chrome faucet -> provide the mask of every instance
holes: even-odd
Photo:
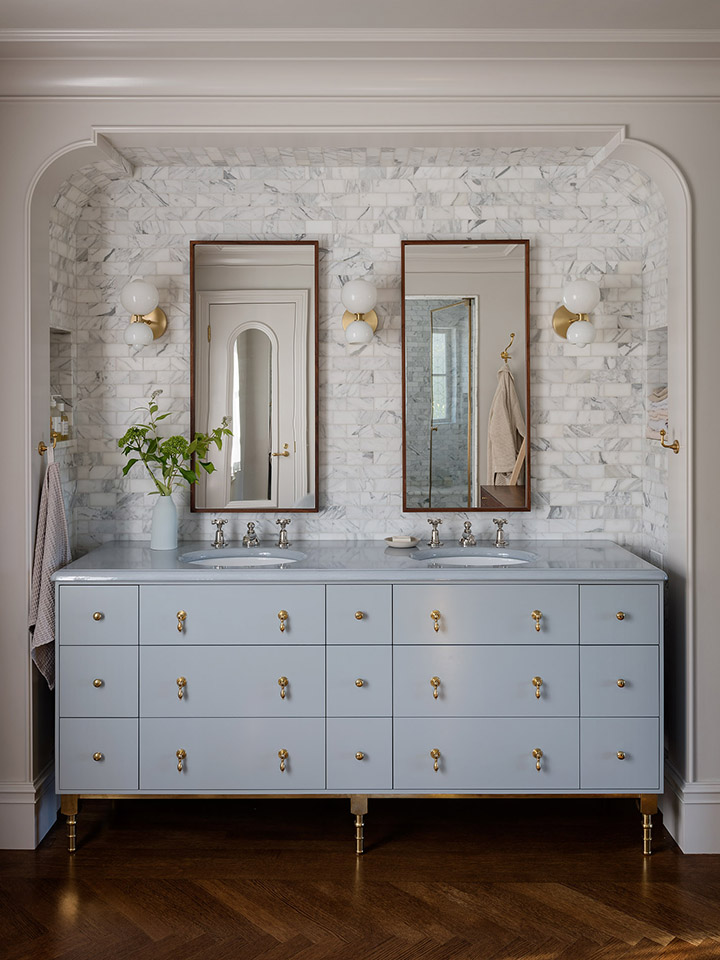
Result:
[[[427,545],[431,547],[440,547],[444,544],[440,541],[439,536],[438,526],[442,524],[442,519],[428,519],[428,523],[432,526],[431,538]]]
[[[215,549],[223,548],[227,546],[222,528],[227,523],[227,519],[214,519],[210,522],[216,526],[215,536],[212,545]]]
[[[286,529],[287,525],[291,523],[291,519],[277,519],[276,524],[280,526],[279,535],[277,545],[280,548],[288,548],[290,545],[288,538]]]
[[[465,547],[476,546],[476,539],[472,533],[470,520],[464,523],[464,528],[463,533],[458,541],[460,546]]]
[[[508,544],[504,537],[503,527],[508,521],[505,519],[498,519],[494,518],[493,521],[497,526],[497,531],[495,543],[495,547],[506,547]]]
[[[244,547],[258,547],[260,542],[257,536],[255,528],[255,522],[250,521],[247,525],[247,532],[242,539],[242,543]]]

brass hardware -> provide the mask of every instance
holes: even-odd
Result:
[[[153,335],[153,339],[157,339],[163,335],[167,328],[167,316],[161,308],[157,307],[146,315],[139,315],[135,314],[130,316],[130,323],[142,322],[149,326]]]
[[[439,677],[435,676],[431,678],[430,683],[433,688],[433,698],[438,700],[438,688],[441,682]]]
[[[626,755],[624,751],[618,751],[616,755],[618,760],[622,760],[626,759]]]
[[[652,852],[652,814],[642,813],[643,833],[643,854],[648,857]]]
[[[183,633],[184,623],[187,618],[187,613],[183,610],[181,610],[176,613],[177,619],[177,628],[178,632]]]
[[[280,771],[285,773],[286,766],[285,761],[288,759],[289,755],[288,751],[286,749],[282,749],[278,751],[278,757],[280,760]]]
[[[538,700],[541,696],[541,691],[540,689],[543,684],[542,678],[538,676],[532,678],[532,684],[535,688],[535,695]]]
[[[286,442],[283,447],[283,452],[272,452],[271,455],[273,457],[289,457],[290,455],[288,448],[288,444]]]
[[[430,751],[430,755],[434,762],[433,765],[434,772],[438,772],[439,768],[438,761],[440,757],[440,752],[438,748],[434,748]]]
[[[280,631],[285,633],[285,622],[290,618],[286,610],[280,610],[277,615],[280,622]]]
[[[176,756],[178,761],[177,766],[178,773],[183,771],[183,761],[187,755],[185,750],[181,748],[176,751]]]
[[[378,324],[378,318],[375,310],[373,309],[363,314],[353,313],[347,310],[346,309],[343,315],[341,321],[344,330],[346,330],[349,325],[359,319],[361,319],[371,327],[374,333],[376,331]]]
[[[94,621],[100,621],[104,618],[104,614],[99,611],[95,611],[92,616]]]
[[[364,619],[364,613],[361,611],[357,611],[354,616],[355,616],[355,619],[359,621]]]
[[[355,759],[359,761],[363,760],[365,756],[366,755],[362,752],[358,751],[355,755]]]
[[[673,443],[669,444],[665,442],[666,431],[662,428],[659,432],[660,434],[660,438],[661,446],[667,449],[671,449],[675,454],[679,454],[680,446],[679,441],[676,439]]]
[[[621,678],[617,680],[617,686],[620,688],[624,688],[626,684],[626,681]]]
[[[432,619],[434,627],[435,632],[439,632],[439,622],[441,615],[438,610],[433,610],[430,614],[430,618]]]
[[[536,770],[541,772],[541,760],[543,756],[543,751],[539,748],[534,748],[532,751],[532,755],[536,762]]]
[[[104,759],[104,754],[100,752],[95,752],[93,755],[93,760],[97,762],[103,761]]]
[[[56,431],[51,431],[52,446],[53,450],[56,448],[57,443],[61,436],[61,434]],[[41,440],[38,444],[37,450],[39,455],[42,456],[47,452],[48,446]]]
[[[289,683],[288,677],[282,676],[277,680],[278,684],[281,688],[280,695],[282,699],[286,699],[286,688]]]
[[[500,357],[504,360],[506,365],[509,359],[511,358],[508,352],[512,346],[515,337],[515,333],[510,333],[511,338],[510,342],[506,348],[501,352]]]
[[[355,686],[359,688],[364,686],[364,680],[360,678],[359,678],[355,680]]]
[[[186,686],[187,682],[186,678],[181,676],[177,678],[176,683],[177,683],[178,691],[177,695],[179,700],[183,700],[184,689]]]
[[[99,688],[103,686],[104,685],[104,681],[100,678],[95,678],[93,681],[93,686],[97,688]]]
[[[625,618],[625,613],[621,611],[616,614],[616,619],[619,621],[623,621]]]
[[[538,633],[541,628],[540,624],[543,614],[538,610],[532,611],[531,616],[535,623],[535,628]]]
[[[75,853],[76,849],[76,827],[77,819],[76,814],[70,814],[67,818],[68,853]]]

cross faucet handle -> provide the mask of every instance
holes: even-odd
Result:
[[[229,520],[220,518],[218,519],[214,519],[210,522],[217,527],[220,528],[225,525],[228,521]]]
[[[427,522],[432,527],[431,538],[427,546],[435,547],[439,547],[443,545],[439,538],[438,526],[442,524],[442,518],[436,519],[428,519]]]
[[[493,518],[493,523],[497,524],[497,532],[495,545],[499,547],[508,545],[504,537],[503,527],[508,523],[507,519]]]
[[[287,547],[290,545],[288,539],[286,527],[291,523],[291,519],[277,519],[276,524],[280,526],[278,541],[277,547]]]

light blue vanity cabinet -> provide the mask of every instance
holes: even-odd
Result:
[[[662,572],[613,544],[531,544],[536,560],[524,566],[479,568],[418,564],[410,554],[374,544],[301,544],[307,559],[273,569],[235,569],[221,565],[196,569],[171,552],[160,555],[136,544],[106,545],[57,574],[57,778],[73,850],[78,797],[177,795],[346,795],[356,818],[357,849],[360,853],[368,797],[413,795],[524,796],[623,794],[640,798],[645,852],[650,850],[650,818],[662,788]]]

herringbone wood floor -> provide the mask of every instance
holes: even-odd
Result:
[[[58,824],[36,852],[0,852],[0,956],[5,960],[355,960],[665,960],[720,958],[720,857],[685,857],[657,825],[653,858],[642,858],[640,818],[631,801],[372,800],[366,823],[366,856],[356,859],[348,800],[226,801],[85,801],[79,819],[79,850],[73,859],[66,855],[64,825]]]

